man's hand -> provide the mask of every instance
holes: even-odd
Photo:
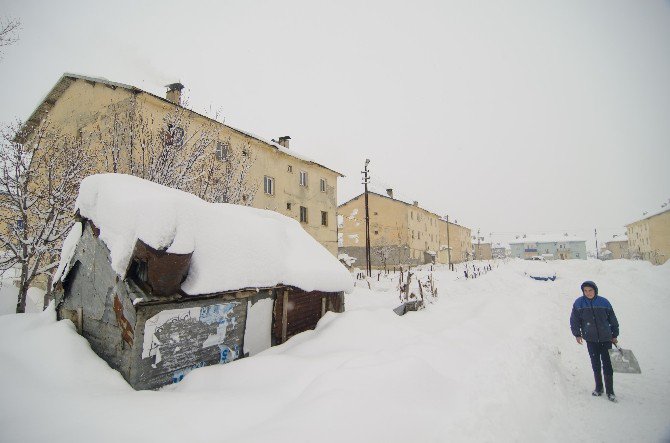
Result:
[[[611,341],[612,341],[613,344],[617,344],[618,343],[618,339],[615,337],[613,337]]]
[[[576,337],[576,339],[577,343],[581,345],[583,342],[583,340],[581,336],[580,336]]]

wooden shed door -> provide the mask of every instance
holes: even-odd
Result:
[[[287,320],[285,328],[285,335],[286,339],[301,332],[315,328],[318,321],[321,317],[324,304],[321,300],[326,297],[326,293],[317,291],[307,292],[293,290],[289,291],[278,291],[277,297],[275,301],[274,313],[273,344],[279,344],[283,342],[284,328],[283,319],[285,307]],[[289,303],[284,303],[286,299]]]

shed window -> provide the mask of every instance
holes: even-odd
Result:
[[[300,206],[300,222],[304,223],[308,223],[308,217],[307,208],[303,206]]]

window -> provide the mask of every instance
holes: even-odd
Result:
[[[324,226],[328,226],[328,221],[327,212],[323,211],[321,211],[321,225]]]
[[[324,179],[320,179],[320,191],[322,192],[326,192],[326,180]]]
[[[24,224],[23,219],[17,219],[16,222],[16,230],[19,231],[23,231],[24,229]]]
[[[288,165],[287,168],[287,172],[291,173],[293,172],[292,165]]]
[[[247,148],[243,148],[242,151],[242,155],[243,157],[247,157],[249,156],[249,152]]]
[[[228,142],[217,142],[216,147],[215,156],[216,154],[216,159],[222,161],[227,161],[228,157],[228,149],[229,147]]]
[[[413,217],[413,213],[411,210],[410,213],[411,219],[415,218]]]
[[[376,235],[378,235],[379,232],[377,231],[379,230],[375,230],[374,233]]]
[[[300,171],[299,180],[300,187],[301,186],[307,187],[308,185],[308,175],[306,171]]]
[[[302,206],[300,206],[300,222],[304,223],[308,223],[308,219],[307,208]]]
[[[413,230],[411,235],[413,240],[415,238],[414,231]]]
[[[168,124],[167,129],[165,133],[165,137],[164,141],[166,146],[175,146],[180,147],[183,145],[184,137],[184,132],[183,128],[176,126],[172,124]]]
[[[289,202],[287,202],[286,207],[286,209],[290,211],[292,208],[292,204]]]
[[[417,233],[417,239],[421,240],[419,239],[421,239],[420,232],[419,230]]]
[[[265,194],[272,195],[274,195],[274,178],[266,176],[264,178],[264,190]]]

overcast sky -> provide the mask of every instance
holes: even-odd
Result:
[[[624,231],[624,224],[639,218],[643,211],[658,207],[670,197],[670,2],[638,0],[472,1],[223,1],[213,2],[67,1],[48,2],[0,0],[0,17],[21,19],[20,42],[4,48],[0,68],[0,122],[26,118],[65,71],[127,83],[163,96],[167,82],[184,82],[191,109],[205,113],[220,111],[226,123],[268,139],[290,134],[292,148],[347,176],[337,183],[340,204],[363,191],[359,174],[367,157],[374,180],[418,201],[421,205],[499,240],[514,233],[568,232],[587,237],[597,228],[604,234]]]

